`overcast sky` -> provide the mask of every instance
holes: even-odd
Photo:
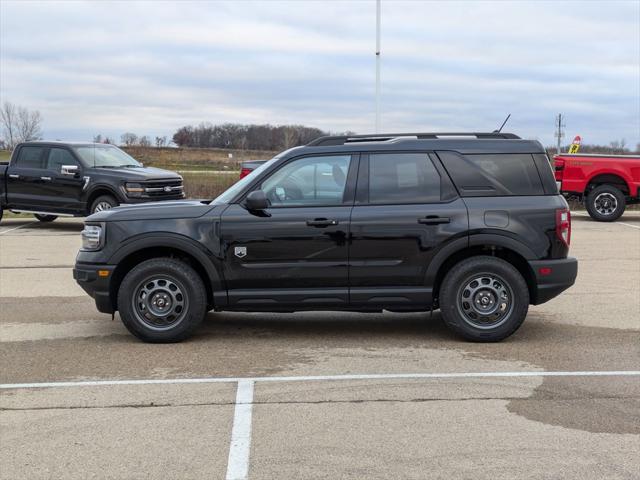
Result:
[[[0,98],[42,112],[46,139],[90,140],[97,132],[118,138],[125,130],[148,135],[171,135],[178,127],[203,121],[308,125],[334,131],[373,132],[375,122],[375,1],[204,1],[188,2],[150,1],[40,2],[0,0]],[[633,147],[640,142],[640,1],[587,1],[382,1],[382,126],[384,131],[423,131],[494,130],[509,112],[513,115],[506,130],[553,145],[554,116],[561,111],[566,117],[567,137],[581,134],[585,143],[604,143],[623,138]]]

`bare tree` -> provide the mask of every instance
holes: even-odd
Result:
[[[17,142],[17,108],[9,102],[4,102],[0,111],[0,121],[2,122],[3,136],[8,149],[12,150]]]
[[[136,134],[129,132],[128,132],[121,135],[121,143],[125,145],[126,146],[132,146],[136,144],[138,140],[138,136]]]
[[[18,136],[20,142],[24,142],[42,139],[42,116],[38,110],[30,111],[26,108],[20,107],[18,110]]]
[[[149,147],[151,146],[151,142],[148,136],[147,137],[146,135],[139,138],[138,144],[143,147]]]
[[[42,116],[38,110],[30,111],[26,108],[15,105],[9,102],[4,102],[0,111],[0,121],[5,139],[5,142],[9,149],[13,149],[15,145],[21,142],[37,140],[41,139],[42,135]]]
[[[100,134],[93,136],[93,143],[102,143],[103,141],[102,135]]]
[[[160,148],[166,145],[167,141],[167,137],[165,136],[159,137],[161,136],[156,136],[155,139],[155,143],[157,148]]]

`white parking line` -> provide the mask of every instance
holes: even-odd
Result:
[[[238,382],[230,448],[227,465],[226,480],[245,480],[248,476],[251,439],[252,417],[252,411],[254,382],[250,380],[243,380]]]
[[[36,222],[28,222],[26,223],[10,229],[1,231],[0,234],[1,235],[5,234],[12,231],[16,230],[25,226],[32,224]]]
[[[131,385],[176,384],[236,383],[245,381],[258,382],[292,382],[315,381],[366,380],[424,379],[473,378],[522,377],[568,377],[611,376],[640,376],[640,371],[512,371],[508,372],[468,372],[434,373],[363,374],[303,376],[235,377],[176,378],[172,379],[143,379],[51,382],[23,383],[10,383],[0,384],[0,389],[21,389],[100,386]]]
[[[640,229],[640,226],[634,225],[627,223],[618,221],[615,221],[610,223],[622,225],[636,229]],[[587,214],[575,212],[571,212],[571,215],[575,217],[576,217],[586,218],[590,216]]]

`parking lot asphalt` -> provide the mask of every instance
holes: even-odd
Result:
[[[0,428],[0,478],[235,478],[270,479],[577,478],[640,478],[640,376],[634,374],[593,376],[593,372],[637,372],[640,368],[640,215],[630,211],[618,223],[599,224],[580,214],[574,216],[571,254],[580,260],[577,285],[547,304],[530,308],[528,319],[514,336],[498,344],[469,344],[452,335],[441,323],[439,312],[402,314],[310,313],[286,314],[211,313],[193,340],[171,345],[145,345],[129,335],[118,319],[97,312],[92,301],[74,282],[70,272],[80,241],[81,220],[63,219],[45,225],[28,218],[5,219],[0,226]],[[239,400],[238,380],[253,387],[246,401]],[[43,382],[69,382],[73,385],[39,385]],[[435,375],[415,379],[410,374]]]

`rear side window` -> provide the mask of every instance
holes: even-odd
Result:
[[[438,152],[445,167],[463,196],[511,196],[544,195],[544,191],[542,183],[532,155],[528,154],[468,154],[464,156],[453,152]]]
[[[369,203],[376,204],[400,204],[431,203],[440,201],[441,177],[426,153],[399,153],[397,154],[370,154],[369,159]]]
[[[43,154],[45,147],[35,146],[23,146],[20,150],[17,160],[17,166],[24,168],[34,168],[39,169],[43,168]]]
[[[60,148],[51,148],[49,152],[47,163],[47,169],[51,170],[60,171],[63,165],[76,165],[77,167],[77,162],[70,152],[68,150]]]

